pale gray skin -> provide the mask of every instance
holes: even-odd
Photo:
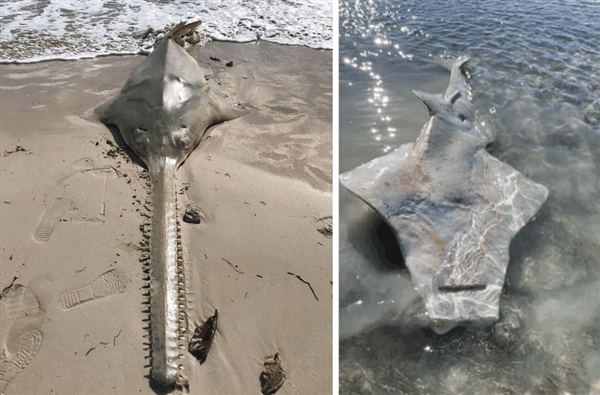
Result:
[[[415,92],[428,108],[430,115],[416,142],[403,145],[387,155],[375,159],[340,176],[341,184],[376,210],[387,222],[394,231],[415,287],[423,299],[431,328],[438,333],[444,333],[456,326],[467,323],[481,325],[486,325],[498,320],[500,296],[509,259],[509,243],[516,234],[536,213],[548,197],[548,189],[533,182],[511,167],[488,154],[483,148],[490,140],[471,124],[470,90],[462,71],[468,59],[460,59],[452,65],[450,83],[444,96]]]
[[[177,222],[176,170],[200,142],[207,129],[212,125],[237,118],[247,112],[228,104],[210,89],[196,61],[174,41],[196,28],[199,22],[177,28],[162,40],[152,53],[133,72],[118,95],[95,110],[101,122],[117,126],[124,141],[147,166],[151,180],[153,204],[152,231],[150,249],[150,304],[152,359],[152,375],[161,384],[172,384],[184,381],[179,364],[179,348],[182,337],[180,331],[185,305],[185,290],[183,286],[182,254]]]
[[[102,123],[117,125],[124,141],[148,167],[150,171],[162,166],[165,158],[173,158],[177,168],[199,143],[206,131],[211,125],[234,119],[245,114],[246,111],[231,106],[213,92],[206,82],[205,78],[196,61],[174,41],[177,30],[163,39],[148,58],[132,71],[131,75],[118,95],[95,110]]]

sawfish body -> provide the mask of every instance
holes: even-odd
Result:
[[[201,22],[178,27],[165,37],[154,50],[132,73],[119,94],[95,110],[101,122],[117,126],[124,141],[147,166],[151,182],[153,207],[152,230],[150,241],[150,307],[152,359],[152,376],[162,384],[173,384],[182,378],[179,367],[180,322],[185,304],[185,291],[183,287],[183,264],[177,217],[176,170],[200,142],[207,129],[212,125],[242,116],[247,112],[228,104],[210,89],[196,61],[174,41],[194,30]]]
[[[415,142],[403,145],[386,155],[375,159],[340,176],[341,183],[349,190],[375,209],[386,221],[394,231],[416,290],[423,299],[430,327],[438,333],[443,333],[458,325],[469,323],[485,325],[499,318],[499,301],[509,260],[509,243],[515,235],[537,212],[548,196],[548,190],[492,156],[484,148],[490,139],[471,123],[472,114],[471,95],[463,70],[467,60],[462,58],[452,65],[449,85],[444,95],[437,95],[415,92],[427,107],[430,117]]]

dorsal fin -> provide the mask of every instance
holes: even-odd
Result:
[[[203,21],[198,21],[187,24],[184,22],[182,22],[175,26],[175,27],[169,34],[169,36],[175,39],[180,38],[195,30],[202,22]]]
[[[445,93],[445,97],[447,100],[455,96],[459,92],[466,94],[469,90],[469,86],[466,82],[464,71],[464,67],[471,58],[465,57],[461,57],[456,60],[450,67],[451,73],[450,81],[447,89]]]
[[[440,112],[445,105],[444,99],[442,95],[438,94],[431,94],[415,90],[413,92],[426,106],[428,110],[430,117]]]

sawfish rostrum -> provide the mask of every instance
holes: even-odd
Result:
[[[467,59],[461,59],[452,64],[450,83],[444,95],[434,95],[421,92],[414,92],[427,106],[430,116],[415,142],[403,145],[386,155],[375,159],[339,176],[342,185],[370,205],[386,220],[396,235],[414,286],[423,299],[430,326],[438,333],[443,333],[460,324],[469,323],[484,325],[498,320],[500,296],[509,259],[509,243],[516,234],[536,213],[547,198],[548,190],[492,156],[483,149],[489,141],[488,137],[472,124],[471,91],[465,79],[464,70]]]
[[[178,231],[176,187],[176,170],[200,142],[207,129],[212,125],[242,116],[245,111],[228,104],[210,89],[196,61],[175,42],[182,36],[194,30],[201,22],[196,22],[175,29],[162,40],[151,54],[134,70],[122,89],[115,97],[99,107],[95,111],[102,123],[116,125],[124,141],[147,166],[151,182],[153,206],[152,231],[150,242],[150,304],[152,363],[152,376],[162,384],[173,384],[182,378],[179,367],[180,322],[185,304],[185,292],[183,285],[182,254]]]

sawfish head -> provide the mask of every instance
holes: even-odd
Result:
[[[231,120],[246,114],[248,112],[229,103],[211,89],[197,63],[175,40],[195,29],[201,22],[196,22],[177,28],[163,39],[155,49],[132,73],[120,92],[112,99],[95,110],[101,122],[117,126],[124,141],[146,165],[151,172],[163,168],[167,162],[178,168],[200,142],[207,129],[212,125]]]

